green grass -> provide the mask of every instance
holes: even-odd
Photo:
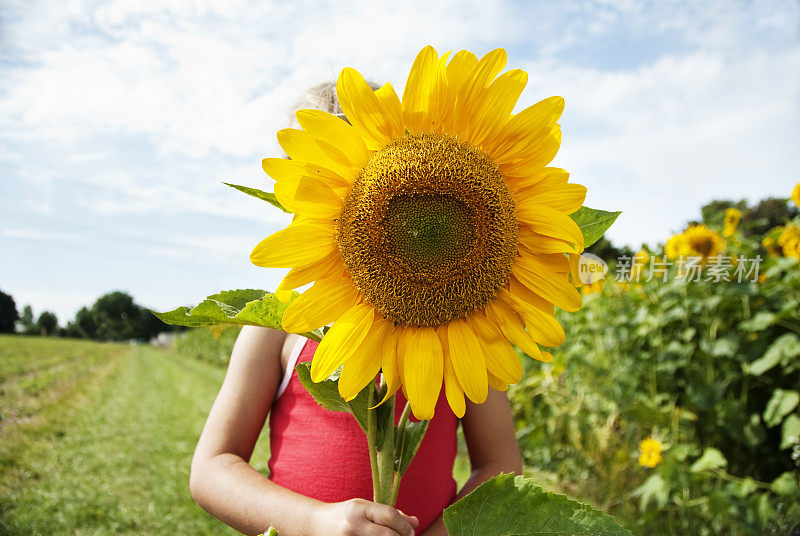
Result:
[[[150,347],[37,337],[0,336],[0,535],[171,535],[175,534],[212,535],[238,534],[197,507],[188,490],[189,465],[196,442],[224,375],[224,368],[187,356]],[[462,437],[454,474],[460,488],[471,473]],[[251,463],[260,471],[267,474],[268,438],[263,432]]]
[[[187,488],[190,459],[198,436],[224,374],[223,369],[159,349],[77,341],[0,336],[0,371],[4,372],[2,411],[4,415],[0,436],[0,535],[66,534],[83,535],[118,534],[237,534],[201,510],[193,501]],[[258,470],[266,471],[267,449],[260,441],[252,462]],[[19,364],[22,353],[35,363]],[[53,354],[71,357],[53,361]],[[37,372],[27,375],[24,367]]]

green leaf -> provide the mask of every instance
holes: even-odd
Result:
[[[263,536],[279,536],[278,532],[274,527],[270,526],[268,530],[261,535]]]
[[[739,323],[738,327],[743,330],[752,332],[755,331],[763,331],[777,321],[777,317],[774,313],[767,311],[759,311],[750,319]]]
[[[792,472],[784,472],[771,483],[770,490],[780,496],[792,496],[800,494],[800,487],[798,484],[798,477],[796,473]]]
[[[250,289],[235,290],[225,291],[209,296],[194,308],[180,307],[174,310],[162,313],[150,311],[157,317],[167,324],[195,327],[223,324],[252,325],[281,330],[281,319],[286,308],[299,294],[295,292],[289,300],[284,303],[277,299],[275,295],[264,290]],[[301,334],[308,338],[319,342],[322,338],[319,330]]]
[[[555,536],[559,535],[612,536],[631,536],[629,531],[616,524],[613,517],[564,496],[545,491],[527,478],[510,474],[502,474],[482,484],[472,492],[444,510],[443,519],[449,536]]]
[[[367,423],[368,393],[366,389],[370,387],[370,384],[364,389],[350,402],[346,402],[339,393],[338,386],[338,371],[326,379],[318,383],[313,382],[311,378],[311,362],[302,362],[295,367],[302,384],[320,406],[329,411],[345,412],[352,414],[361,428],[366,431]]]
[[[576,223],[580,229],[584,237],[584,246],[588,247],[600,239],[621,213],[621,211],[611,212],[595,209],[584,206],[570,216]]]
[[[774,341],[767,350],[762,357],[750,363],[747,368],[747,372],[752,375],[760,375],[780,363],[788,363],[790,359],[797,357],[800,353],[800,340],[794,333],[789,333],[783,335]]]
[[[785,419],[782,426],[781,433],[782,439],[779,448],[783,450],[791,447],[800,440],[800,417],[796,414],[792,414]]]
[[[718,469],[727,466],[727,461],[723,454],[718,450],[712,447],[705,448],[705,450],[699,459],[698,459],[691,465],[690,470],[692,473],[696,473],[708,470]]]
[[[402,476],[406,471],[417,451],[428,427],[429,421],[419,421],[413,422],[409,419],[406,424],[404,430],[396,430],[395,441],[396,469]]]
[[[800,392],[780,389],[776,388],[767,404],[763,414],[763,418],[765,423],[768,427],[772,427],[782,422],[783,418],[791,412],[800,402]]]
[[[225,184],[242,192],[267,202],[271,204],[284,212],[290,213],[277,199],[274,193],[266,192],[254,188],[223,182]]]
[[[659,509],[663,508],[669,500],[670,489],[665,481],[657,472],[649,477],[646,481],[630,494],[634,497],[640,497],[640,511],[646,510],[651,500],[654,500]]]

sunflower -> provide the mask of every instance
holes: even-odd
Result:
[[[465,413],[465,397],[478,404],[486,400],[488,388],[505,389],[522,378],[522,368],[512,344],[544,363],[553,359],[538,346],[554,347],[564,343],[565,333],[554,317],[555,306],[574,312],[582,303],[573,279],[584,243],[580,229],[569,216],[583,204],[587,188],[569,182],[567,171],[547,166],[561,145],[559,119],[565,103],[561,97],[551,97],[512,115],[528,74],[517,69],[498,75],[506,64],[506,52],[498,48],[479,59],[469,51],[440,55],[429,45],[415,57],[401,100],[389,83],[374,91],[357,71],[345,67],[337,81],[337,95],[347,121],[320,110],[299,110],[296,115],[300,128],[279,131],[278,141],[290,159],[266,158],[262,167],[275,181],[275,196],[295,217],[289,226],[258,243],[250,258],[258,266],[291,268],[279,287],[281,291],[315,283],[287,307],[281,323],[284,331],[300,333],[333,323],[312,358],[311,379],[320,382],[341,366],[338,391],[349,401],[381,371],[388,387],[385,400],[402,387],[417,419],[431,419],[443,384],[448,403],[459,418]]]
[[[663,459],[661,454],[663,446],[661,442],[651,437],[640,441],[640,451],[639,464],[644,467],[653,468],[660,463]]]
[[[781,249],[784,256],[800,259],[800,227],[792,223],[789,223],[782,228],[776,242]]]
[[[796,204],[794,205],[800,206],[800,183],[798,183],[794,188],[791,195],[791,200]]]
[[[701,257],[703,263],[707,262],[708,258],[718,255],[724,247],[724,241],[720,234],[713,230],[702,224],[692,224],[682,233],[674,236],[669,239],[665,246],[665,253],[668,258],[677,258],[683,256],[690,256]]]
[[[728,208],[725,213],[724,221],[723,236],[725,237],[729,237],[733,235],[737,228],[741,219],[742,214],[741,211],[735,208]]]

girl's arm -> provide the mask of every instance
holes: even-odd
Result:
[[[503,472],[508,473],[522,474],[522,463],[509,402],[506,393],[489,389],[487,400],[482,404],[475,404],[467,400],[466,412],[461,422],[468,450],[472,472],[470,477],[457,495],[456,500],[460,499],[489,479]],[[447,532],[441,516],[423,533],[423,536],[446,536]]]
[[[282,536],[355,535],[413,536],[412,523],[415,527],[419,523],[415,517],[404,517],[396,509],[359,499],[333,504],[323,503],[288,490],[274,483],[249,465],[249,461],[274,399],[282,375],[280,355],[286,334],[272,329],[244,326],[236,341],[224,382],[214,403],[194,454],[191,467],[190,490],[197,503],[204,509],[230,526],[246,534],[260,534],[273,525]]]

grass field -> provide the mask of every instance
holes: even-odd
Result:
[[[109,535],[238,534],[198,508],[187,491],[191,456],[208,411],[224,376],[224,368],[157,348],[38,337],[0,336],[0,535]],[[268,439],[263,433],[251,464],[266,474],[268,455]],[[457,480],[462,484],[470,471],[464,454],[457,461]]]
[[[193,501],[188,491],[188,469],[195,443],[224,374],[224,369],[155,348],[122,344],[102,344],[83,341],[0,336],[0,413],[0,535],[66,534],[85,535],[210,534],[237,534],[201,510]],[[261,439],[252,462],[257,469],[266,471],[267,443]]]

